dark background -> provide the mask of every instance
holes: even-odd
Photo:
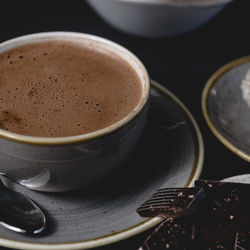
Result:
[[[193,114],[199,125],[204,138],[205,150],[205,159],[202,177],[209,179],[219,179],[239,174],[250,173],[249,163],[239,158],[221,144],[209,130],[202,115],[200,102],[202,90],[209,76],[224,64],[236,58],[250,54],[250,0],[235,0],[222,12],[211,21],[203,26],[187,34],[171,38],[155,39],[140,38],[121,33],[105,23],[95,14],[83,0],[66,1],[62,0],[26,1],[10,1],[1,1],[2,5],[0,11],[0,42],[15,37],[26,34],[47,31],[75,31],[98,35],[114,41],[126,47],[139,57],[148,70],[151,78],[157,81],[174,93],[183,101]],[[145,236],[143,235],[102,249],[136,249]]]

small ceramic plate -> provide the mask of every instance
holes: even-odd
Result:
[[[241,175],[235,176],[225,179],[225,181],[230,182],[236,182],[241,183],[250,184],[250,174],[243,174],[245,175]]]
[[[32,237],[12,232],[0,227],[0,245],[18,249],[83,249],[102,246],[128,238],[146,230],[160,222],[161,218],[146,219],[139,216],[136,212],[136,208],[158,189],[164,187],[191,186],[195,180],[199,178],[202,169],[204,149],[200,131],[193,117],[184,105],[172,94],[157,83],[152,81],[150,110],[147,125],[141,142],[128,160],[115,172],[110,177],[94,186],[79,190],[63,193],[46,193],[31,191],[19,186],[13,187],[30,197],[43,208],[48,217],[48,226],[45,233],[37,237]]]
[[[241,86],[242,82],[245,78],[247,73],[250,68],[250,56],[247,56],[234,61],[227,64],[212,75],[208,81],[203,91],[202,100],[202,105],[203,113],[208,125],[217,138],[227,147],[236,154],[246,160],[250,161],[250,107],[244,99],[243,100]]]

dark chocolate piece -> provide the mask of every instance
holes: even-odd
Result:
[[[250,225],[249,223],[246,227],[239,232],[236,233],[234,247],[233,249],[238,250],[246,250],[250,249]]]
[[[147,250],[177,250],[175,249],[182,250],[192,250],[196,249],[194,245],[195,244],[194,240],[195,234],[194,230],[193,217],[191,216],[183,216],[185,217],[180,217],[170,220],[166,220],[159,225],[155,230],[145,241],[140,249]]]
[[[241,250],[236,248],[234,248],[235,242],[235,237],[231,237],[231,238],[225,241],[221,242],[219,242],[211,243],[207,245],[201,244],[202,245],[197,245],[196,249],[203,250],[220,250],[218,249],[223,250]]]
[[[250,248],[250,225],[247,225],[245,228],[233,235],[234,236],[224,241],[220,242],[211,243],[207,245],[198,245],[199,249],[206,250],[216,250],[220,249],[231,250],[249,250]]]
[[[190,204],[191,202],[197,194],[201,188],[163,188],[165,189],[160,189],[155,193],[135,211],[143,217],[150,217],[161,216],[166,218],[173,217],[184,216],[189,214],[191,209]]]
[[[195,182],[195,188],[169,189],[158,190],[151,198],[138,208],[137,212],[143,216],[163,216],[167,218],[145,241],[141,249],[146,250],[182,249],[191,250],[197,249],[202,250],[213,250],[217,249],[236,250],[250,250],[250,185],[237,183],[201,180]]]
[[[201,187],[205,190],[206,197],[199,206],[199,209],[197,209],[196,219],[199,223],[199,241],[204,243],[211,242],[224,241],[232,237],[245,226],[250,223],[250,197],[249,195],[250,185],[246,184],[232,183],[225,182],[207,181],[197,181],[194,186]]]

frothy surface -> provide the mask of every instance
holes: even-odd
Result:
[[[88,133],[108,126],[122,119],[138,105],[142,92],[139,79],[134,69],[119,57],[115,55],[86,46],[76,41],[53,40],[22,46],[8,51],[0,55],[0,128],[21,134],[44,137],[53,137],[70,136]]]

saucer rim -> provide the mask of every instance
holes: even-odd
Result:
[[[0,244],[1,246],[19,249],[34,249],[40,250],[51,249],[57,250],[72,249],[86,249],[104,246],[132,237],[145,231],[151,228],[162,221],[162,218],[158,217],[154,217],[146,220],[122,231],[104,236],[88,240],[74,242],[58,243],[38,243],[22,241],[12,240],[6,238],[0,237]],[[199,178],[200,175],[203,168],[204,156],[204,145],[202,135],[196,121],[191,113],[188,109],[173,93],[168,90],[163,86],[151,79],[151,87],[155,88],[159,90],[178,105],[184,113],[189,121],[193,129],[193,137],[195,141],[195,147],[196,153],[194,164],[188,180],[184,187],[193,186],[195,180]]]
[[[209,128],[215,136],[221,143],[235,154],[245,160],[249,162],[250,162],[250,154],[247,153],[240,149],[228,140],[216,127],[215,123],[212,121],[208,104],[209,103],[208,99],[211,93],[211,89],[215,86],[218,80],[218,79],[231,70],[235,67],[241,65],[245,63],[250,62],[250,55],[242,57],[241,57],[232,61],[231,61],[218,69],[215,73],[213,73],[207,81],[204,88],[202,92],[201,104],[202,108],[202,112],[206,122]]]

